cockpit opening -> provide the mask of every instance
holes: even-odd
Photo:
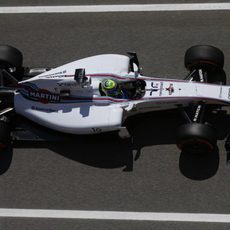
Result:
[[[100,83],[99,90],[101,95],[103,96],[107,96],[117,98],[121,98],[135,100],[141,99],[145,94],[145,89],[146,85],[145,81],[140,79],[136,79],[132,81],[122,82],[117,82],[116,80],[112,79],[105,79]]]

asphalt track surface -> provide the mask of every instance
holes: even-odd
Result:
[[[79,210],[122,211],[139,212],[156,212],[207,213],[230,214],[229,178],[230,169],[226,164],[226,159],[223,140],[218,141],[219,150],[210,157],[189,157],[181,154],[174,144],[176,127],[181,122],[176,113],[151,115],[134,120],[131,129],[134,137],[132,142],[128,140],[121,140],[113,135],[106,135],[91,137],[78,137],[74,142],[25,145],[15,147],[11,156],[2,159],[0,181],[0,208]],[[211,12],[107,13],[18,15],[0,15],[0,42],[10,44],[19,48],[24,54],[24,66],[57,66],[75,59],[101,53],[119,53],[123,54],[127,51],[133,50],[137,52],[145,75],[154,76],[173,77],[182,79],[187,73],[183,65],[183,58],[185,50],[192,45],[201,44],[209,44],[221,48],[225,54],[225,70],[228,77],[230,73],[230,50],[229,45],[230,29],[230,16],[229,11]],[[21,218],[0,218],[0,229],[6,230],[21,229],[102,229],[229,229],[229,224],[137,221],[39,219]],[[229,124],[222,121],[219,126],[219,133]],[[22,1],[21,5],[31,5],[36,4],[26,1]],[[60,2],[49,0],[50,5],[61,4]],[[16,5],[17,1],[8,1],[7,5]],[[95,2],[87,0],[88,5]],[[148,1],[148,3],[157,3],[157,1]],[[73,4],[72,0],[64,3]],[[44,1],[36,1],[43,5]],[[104,4],[112,1],[103,2],[97,1]],[[124,4],[132,2],[127,0]]]
[[[0,6],[28,6],[55,5],[98,5],[103,4],[107,5],[112,4],[153,4],[182,3],[205,3],[203,2],[210,3],[214,3],[229,2],[229,0],[217,0],[219,1],[213,0],[202,1],[200,0],[170,0],[172,1],[166,0],[115,0],[117,1],[111,0],[96,0],[98,1],[92,0],[76,0],[78,1],[71,0],[67,0],[63,1],[59,0],[48,0],[50,1],[44,0],[20,0],[20,4],[18,0],[9,0],[7,1],[2,1],[0,2]]]

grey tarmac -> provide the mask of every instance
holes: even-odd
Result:
[[[3,158],[0,164],[0,208],[83,210],[127,211],[148,212],[216,213],[230,214],[230,198],[229,194],[230,186],[230,169],[226,164],[226,159],[223,140],[218,141],[219,150],[210,157],[190,158],[180,153],[175,144],[175,130],[180,121],[176,113],[162,113],[138,118],[133,122],[132,129],[134,136],[133,141],[127,140],[120,140],[115,134],[87,137],[79,135],[74,142],[66,143],[34,143],[27,145],[15,146],[13,153]],[[228,11],[215,12],[196,12],[120,13],[80,14],[0,15],[0,43],[16,46],[24,53],[24,66],[52,67],[60,65],[79,58],[101,53],[119,53],[124,54],[128,51],[137,51],[145,75],[154,76],[171,77],[182,79],[186,76],[187,72],[184,66],[183,59],[186,49],[193,45],[200,44],[208,44],[216,46],[223,50],[225,54],[225,70],[228,77],[230,73],[230,48],[229,44],[230,30],[230,15]],[[229,225],[225,224],[162,222],[146,222],[89,220],[35,219],[0,218],[0,228],[5,230],[22,229],[85,229],[190,229],[229,229]],[[65,4],[83,4],[83,1],[66,1]],[[35,3],[31,1],[21,1],[20,5],[30,5]],[[60,2],[49,0],[50,5],[61,4]],[[112,3],[112,1],[97,1],[98,4]],[[16,5],[17,1],[8,1],[7,5]],[[45,3],[43,1],[36,1],[37,6]],[[87,4],[95,4],[94,1],[87,0]],[[127,2],[119,1],[115,3],[128,3],[132,2],[127,0]],[[148,3],[157,3],[157,1],[148,1]],[[223,123],[220,129],[227,125]]]

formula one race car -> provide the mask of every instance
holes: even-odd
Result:
[[[226,76],[223,69],[224,63],[224,56],[221,50],[211,46],[194,46],[187,50],[185,56],[185,65],[189,72],[188,76],[183,80],[163,79],[144,76],[140,73],[139,62],[136,53],[128,53],[128,55],[106,54],[89,57],[66,64],[56,68],[29,68],[22,65],[23,57],[19,50],[11,46],[1,44],[0,50],[0,147],[3,149],[11,143],[15,130],[19,132],[17,128],[21,124],[15,123],[15,117],[19,116],[31,121],[31,125],[36,123],[43,127],[63,133],[76,134],[92,134],[123,130],[127,118],[136,114],[154,111],[175,109],[181,111],[187,122],[178,128],[177,146],[183,151],[195,152],[212,151],[216,145],[217,139],[215,129],[211,124],[207,124],[204,119],[206,113],[230,104],[230,87],[226,86]],[[114,84],[114,90],[121,93],[108,93],[103,87],[104,80],[112,80]]]

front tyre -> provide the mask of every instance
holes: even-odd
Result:
[[[219,49],[215,47],[207,45],[198,45],[190,48],[186,51],[184,60],[185,66],[189,71],[193,71],[195,69],[206,69],[210,70],[223,69],[224,65],[224,56],[223,52]]]
[[[181,125],[178,130],[177,141],[177,145],[179,149],[183,152],[193,154],[211,153],[214,149],[216,146],[217,138],[215,129],[210,125],[198,123],[191,123],[189,124]]]
[[[222,69],[218,69],[220,70],[209,71],[207,74],[207,83],[210,83],[220,85],[226,85],[227,81],[227,79],[225,71]]]

